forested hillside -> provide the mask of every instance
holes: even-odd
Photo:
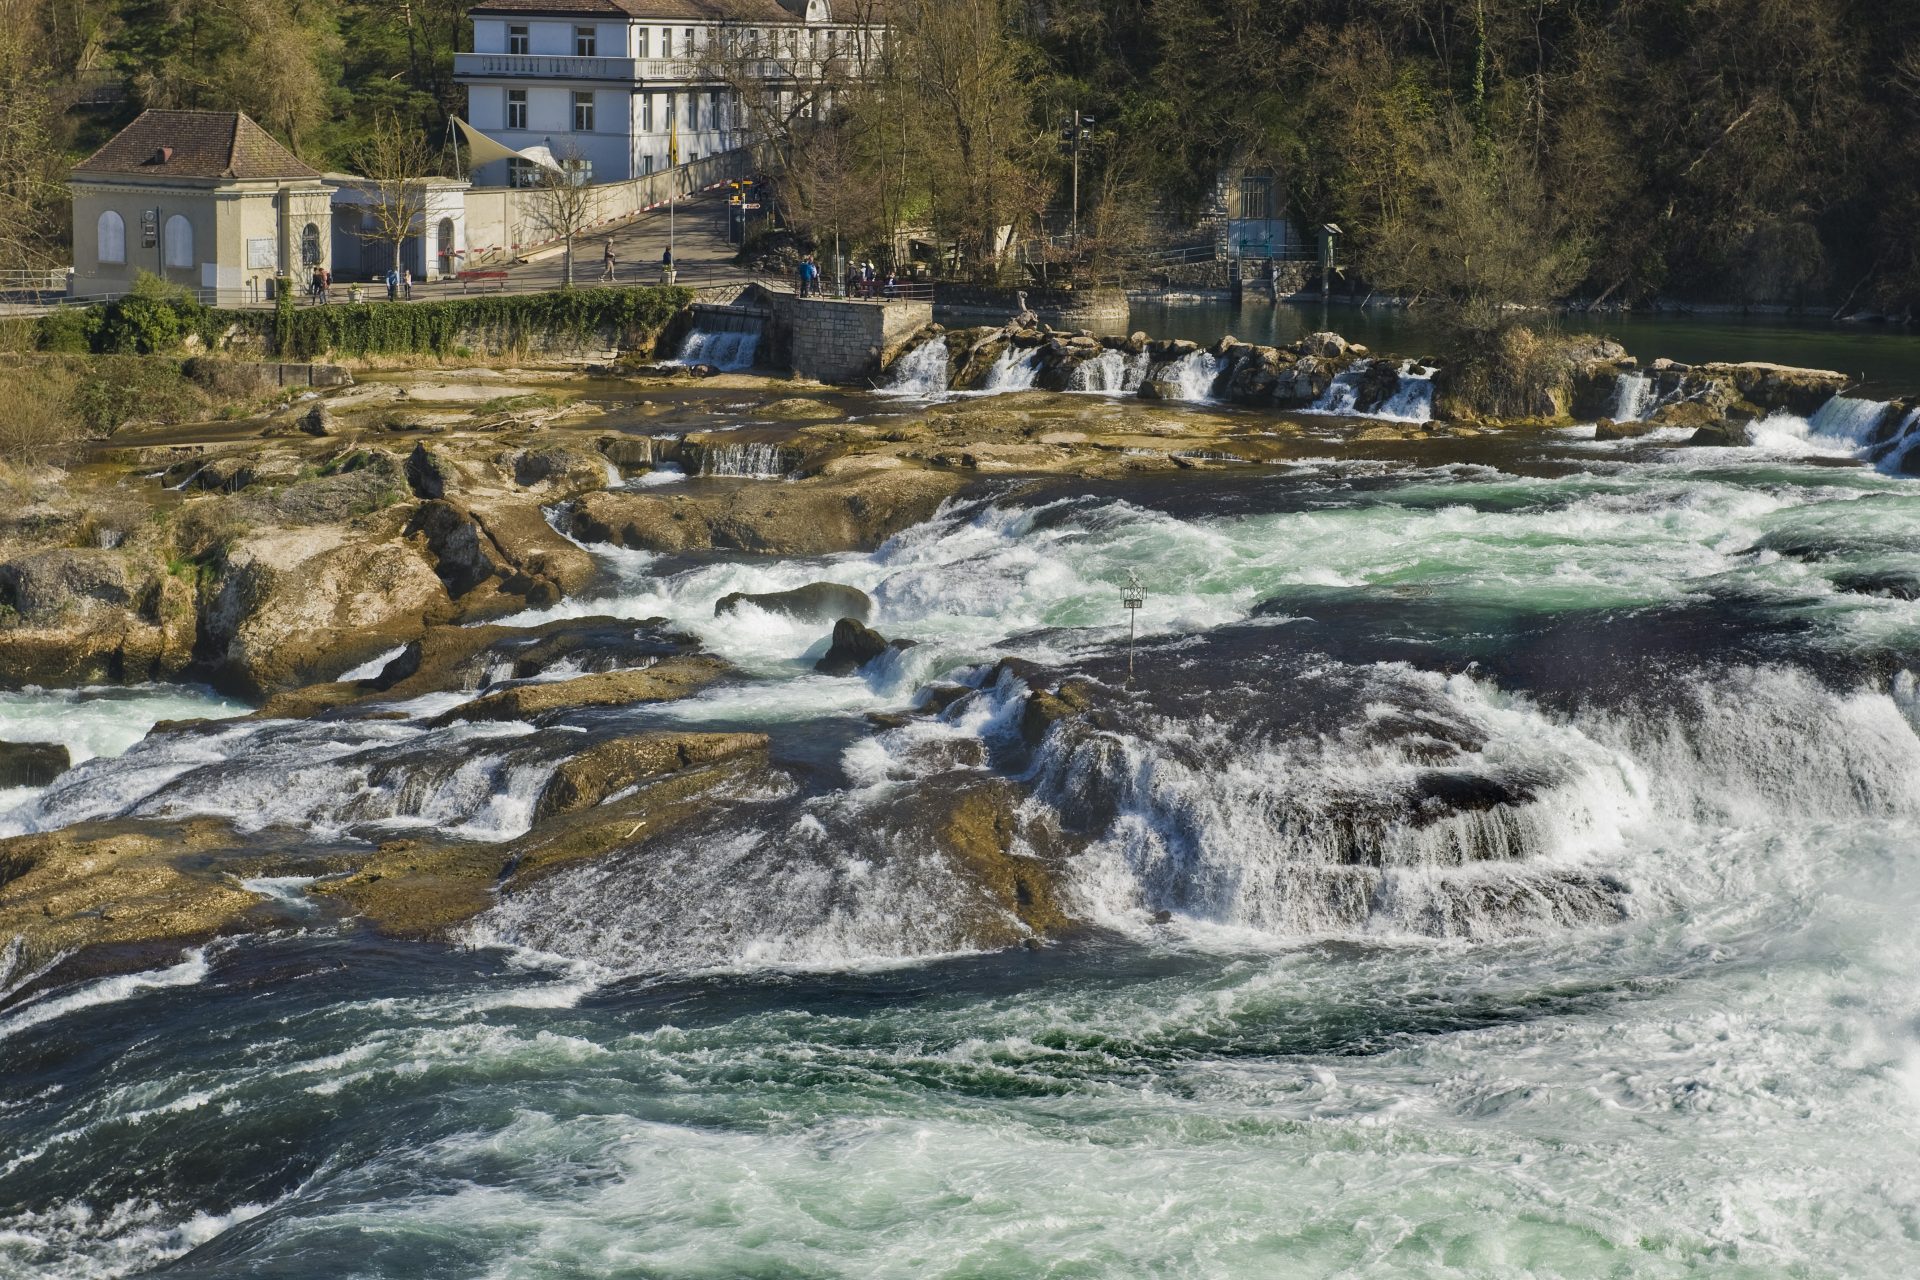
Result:
[[[1304,223],[1339,222],[1366,276],[1391,288],[1518,299],[1671,297],[1903,307],[1920,289],[1920,5],[1910,0],[1028,0],[896,0],[896,54],[877,84],[844,94],[831,126],[794,122],[783,155],[810,174],[790,212],[859,240],[909,218],[984,244],[996,225],[1060,226],[1067,186],[1058,125],[1075,108],[1097,118],[1082,172],[1082,219],[1097,244],[1141,239],[1156,212],[1193,210],[1209,196],[1220,165],[1248,161],[1275,173]],[[461,0],[0,0],[7,256],[62,257],[61,166],[145,105],[242,108],[320,165],[347,165],[378,114],[395,111],[435,143],[460,100],[450,56],[465,38]],[[123,85],[118,106],[76,108],[80,93]]]

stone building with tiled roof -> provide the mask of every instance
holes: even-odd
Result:
[[[73,198],[74,294],[89,297],[114,297],[128,290],[142,270],[200,291],[207,300],[230,305],[265,297],[274,276],[303,277],[327,258],[331,242],[331,190],[318,174],[242,113],[148,110],[69,173]]]

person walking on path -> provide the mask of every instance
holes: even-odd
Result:
[[[412,301],[413,279],[410,267],[402,269],[402,295],[405,300]]]
[[[317,305],[321,302],[324,288],[323,280],[324,276],[323,269],[316,265],[312,271],[309,287],[310,304]]]
[[[399,277],[398,268],[390,268],[385,278],[388,301],[394,301],[398,299]]]
[[[603,255],[603,269],[600,279],[602,283],[611,284],[616,282],[616,268],[617,260],[612,238],[608,237],[605,241]]]
[[[666,285],[672,285],[675,281],[675,271],[673,255],[671,245],[663,251],[661,258],[661,284]]]
[[[323,266],[320,270],[321,296],[321,301],[330,303],[331,295],[332,276],[330,269]]]

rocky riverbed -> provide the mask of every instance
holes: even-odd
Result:
[[[1194,347],[1017,330],[923,334],[872,391],[832,390],[744,373],[437,370],[377,374],[260,417],[120,435],[69,471],[14,472],[0,523],[0,1075],[0,1275],[329,1274],[1142,1274],[1508,1270],[1540,1275],[1913,1271],[1912,920],[1920,888],[1920,504],[1910,406],[1861,398],[1822,371],[1638,363],[1609,347],[1533,351],[1518,382],[1314,337],[1292,348]],[[1518,386],[1545,394],[1506,418],[1461,403]]]
[[[751,711],[729,716],[717,733],[649,722],[646,710],[754,678],[669,621],[597,614],[613,590],[607,554],[747,564],[878,554],[944,513],[1025,493],[1117,493],[1190,475],[1246,476],[1304,463],[1537,466],[1530,455],[1563,446],[1570,417],[1598,419],[1592,440],[1728,446],[1779,414],[1814,415],[1845,388],[1838,375],[1766,366],[1649,367],[1607,343],[1573,344],[1557,357],[1562,384],[1521,422],[1435,418],[1451,394],[1444,373],[1418,419],[1378,412],[1433,367],[1380,359],[1325,333],[1287,349],[1013,330],[931,331],[906,349],[877,399],[735,375],[707,381],[478,370],[388,375],[295,402],[270,419],[120,436],[71,473],[28,474],[0,534],[0,670],[16,689],[194,682],[257,708],[241,718],[161,720],[132,753],[264,780],[318,734],[357,762],[338,779],[357,794],[311,798],[292,816],[233,783],[215,800],[174,779],[149,792],[122,788],[104,759],[74,770],[57,742],[0,743],[4,781],[27,794],[0,853],[0,935],[13,939],[15,973],[137,962],[148,950],[283,922],[286,903],[239,886],[268,876],[317,877],[311,900],[399,933],[440,936],[565,864],[669,840],[721,795],[777,793],[788,786]],[[1034,824],[1032,767],[929,744],[913,801],[894,815],[952,886],[938,949],[990,949],[1076,927],[1052,881],[1088,838],[1054,816]],[[1116,713],[1108,681],[1032,663],[959,671],[875,719],[876,731],[912,735],[987,701],[1019,726],[1019,750],[1037,750],[1059,720],[1096,728]],[[820,670],[851,679],[908,659],[869,623],[864,592],[825,579],[772,596],[735,592],[715,608],[819,635]],[[1494,781],[1431,801],[1467,813],[1516,804],[1527,784]],[[1885,404],[1859,440],[1869,456],[1910,414]],[[522,811],[474,838],[479,811],[505,791]],[[1604,888],[1575,879],[1567,911],[1606,913]],[[993,387],[993,370],[1025,364],[1013,390]],[[474,751],[491,761],[478,775],[451,782]]]

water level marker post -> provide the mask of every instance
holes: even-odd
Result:
[[[1134,654],[1137,614],[1143,605],[1142,589],[1135,574],[1130,571],[1123,598],[1123,607],[1127,610],[1129,617],[1128,679],[1132,680],[1134,673]]]

